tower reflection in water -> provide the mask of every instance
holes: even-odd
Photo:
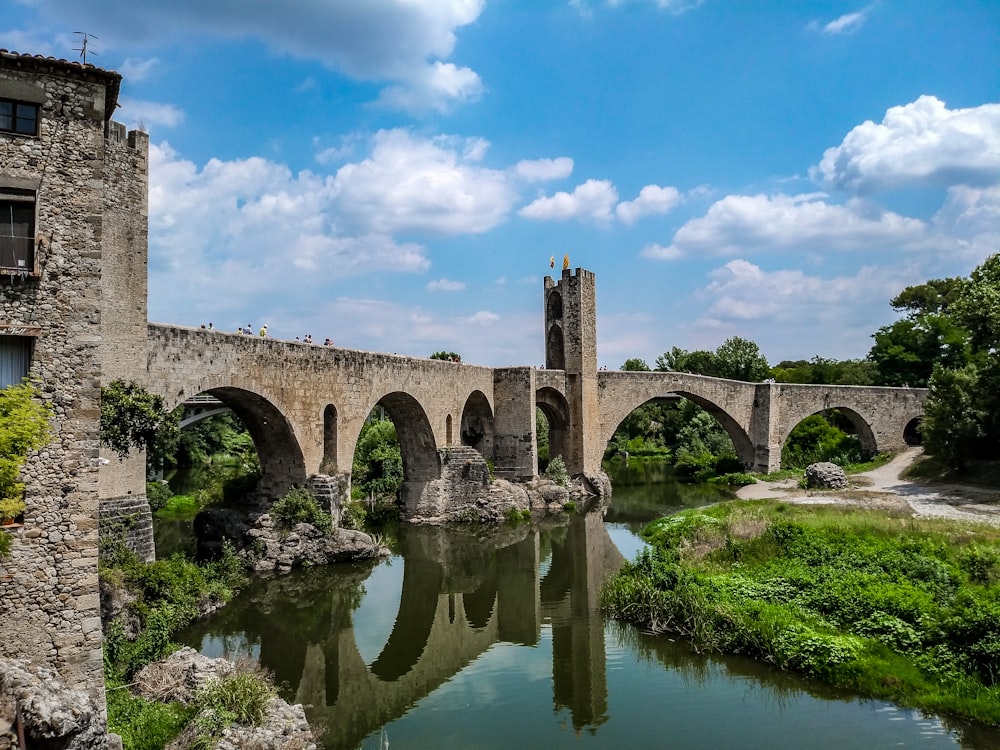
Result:
[[[374,660],[366,662],[357,644],[354,617],[366,594],[365,585],[375,564],[354,564],[302,571],[252,584],[243,594],[205,623],[197,624],[183,639],[197,647],[210,641],[226,650],[257,651],[261,664],[273,673],[287,700],[304,704],[311,726],[320,728],[325,748],[356,748],[369,735],[404,715],[411,707],[457,675],[497,643],[537,647],[545,624],[550,627],[552,643],[552,694],[555,710],[568,710],[574,730],[601,725],[607,718],[607,691],[603,621],[597,614],[601,584],[624,560],[607,534],[600,512],[567,515],[559,525],[505,527],[494,531],[413,527],[401,528],[394,565],[402,561],[403,573],[394,626]]]

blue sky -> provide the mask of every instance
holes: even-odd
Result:
[[[712,349],[734,334],[755,340],[772,364],[784,359],[864,357],[875,329],[896,319],[887,301],[905,285],[966,273],[1000,246],[1000,3],[990,0],[876,0],[870,3],[703,0],[173,0],[1,0],[0,48],[76,60],[77,30],[96,35],[89,61],[125,75],[117,119],[151,133],[149,317],[155,321],[233,329],[248,322],[279,337],[331,337],[341,346],[423,356],[438,350],[458,350],[468,362],[493,365],[542,363],[542,277],[559,273],[562,257],[597,274],[600,364],[614,368],[631,356],[652,361],[669,348]]]

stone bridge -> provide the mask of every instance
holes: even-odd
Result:
[[[339,477],[341,489],[348,487],[356,444],[364,422],[377,404],[384,408],[395,424],[400,443],[408,498],[418,498],[428,483],[441,478],[442,463],[450,446],[471,446],[493,465],[496,476],[516,481],[538,474],[535,409],[540,407],[549,421],[550,454],[563,456],[572,474],[598,472],[609,439],[631,411],[651,400],[682,395],[708,410],[728,432],[743,463],[755,472],[780,469],[781,448],[790,431],[804,418],[827,409],[839,409],[854,425],[863,447],[870,452],[897,449],[905,444],[904,435],[921,416],[927,391],[920,389],[750,383],[680,373],[599,371],[597,367],[594,274],[579,268],[574,275],[567,269],[558,283],[546,278],[546,368],[498,368],[290,342],[218,331],[150,324],[147,337],[147,388],[163,396],[169,409],[205,393],[233,410],[248,428],[260,453],[263,472],[261,493],[272,498],[315,477]]]

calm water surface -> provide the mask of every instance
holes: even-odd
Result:
[[[354,564],[302,570],[254,583],[232,603],[186,633],[181,640],[212,656],[250,652],[275,674],[284,698],[302,704],[323,748],[424,748],[859,748],[999,748],[1000,732],[947,724],[937,719],[818,686],[749,660],[695,655],[685,643],[648,635],[601,617],[597,594],[606,575],[643,545],[636,533],[648,519],[720,498],[662,482],[653,490],[643,477],[657,470],[635,467],[615,478],[615,497],[604,519],[596,514],[566,516],[554,522],[478,533],[464,529],[402,528],[393,540],[394,556],[377,564]]]

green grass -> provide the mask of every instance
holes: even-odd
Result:
[[[1000,530],[897,515],[824,506],[788,506],[766,501],[726,503],[661,519],[647,527],[645,535],[652,545],[605,587],[602,605],[614,616],[656,631],[679,633],[691,638],[695,648],[748,655],[838,686],[924,709],[1000,726]]]
[[[179,520],[192,518],[197,514],[201,507],[196,496],[192,495],[173,495],[168,498],[160,509],[155,512],[157,517],[169,520]]]

